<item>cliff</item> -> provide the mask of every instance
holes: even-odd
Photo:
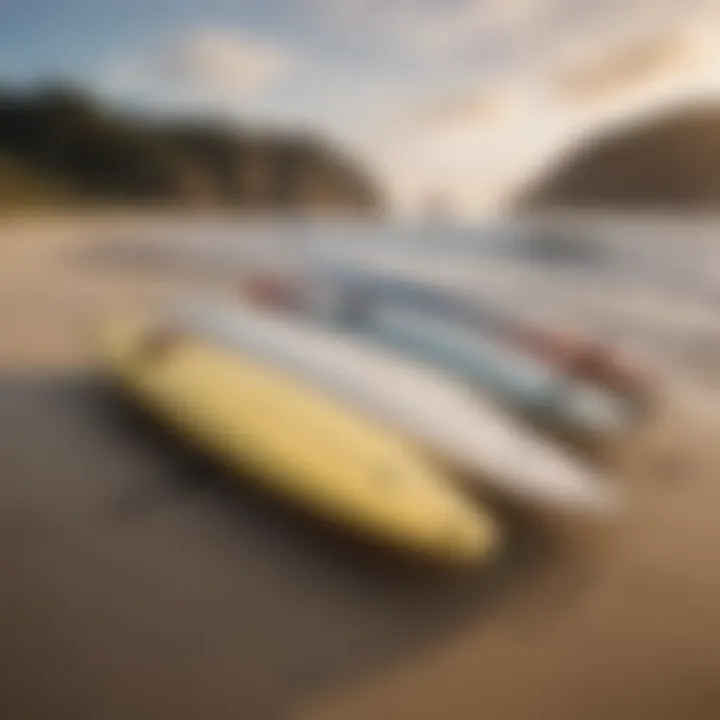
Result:
[[[519,194],[518,205],[524,208],[542,208],[552,206],[584,206],[641,209],[720,209],[720,107],[694,105],[621,130],[613,131],[587,141],[567,154],[539,180]]]
[[[55,89],[23,93],[0,91],[0,202],[12,204],[51,198],[85,202],[135,204],[173,204],[232,207],[252,211],[334,212],[371,213],[382,209],[380,190],[359,164],[313,135],[282,133],[263,133],[246,128],[233,128],[214,122],[156,121],[114,113],[74,90]]]

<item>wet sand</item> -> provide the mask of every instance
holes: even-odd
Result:
[[[586,720],[714,719],[720,716],[720,576],[718,572],[720,463],[715,414],[709,392],[702,407],[671,395],[654,421],[611,449],[606,462],[615,482],[628,491],[629,511],[609,527],[566,529],[558,539],[527,531],[496,566],[458,575],[425,571],[342,542],[252,492],[233,488],[218,471],[177,449],[120,409],[93,378],[78,331],[78,320],[99,309],[136,303],[191,279],[83,266],[72,253],[106,230],[106,220],[94,224],[52,221],[4,225],[0,231],[0,559],[0,717],[11,720],[244,719],[301,718],[305,720],[393,719]]]

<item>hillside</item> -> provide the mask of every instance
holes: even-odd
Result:
[[[27,167],[21,163],[0,153],[0,207],[12,205],[22,206],[64,202],[69,202],[70,199],[61,186],[54,182],[50,178]]]
[[[638,209],[720,209],[720,106],[695,106],[685,108],[640,124],[593,138],[566,155],[537,182],[520,194],[518,206],[537,208],[552,206],[601,206]]]
[[[381,208],[380,191],[358,164],[315,137],[301,134],[264,133],[244,128],[235,129],[212,122],[155,121],[113,113],[75,90],[52,89],[25,93],[0,91],[0,205],[64,199],[103,203],[224,206],[255,211],[270,210],[375,212]]]

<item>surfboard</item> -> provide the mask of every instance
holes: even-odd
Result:
[[[433,371],[397,357],[348,334],[331,333],[312,325],[245,308],[236,303],[206,298],[192,298],[173,304],[170,314],[176,322],[203,337],[267,363],[308,383],[402,434],[469,476],[480,487],[491,487],[506,496],[540,506],[602,512],[616,506],[615,492],[587,466],[524,427],[482,395],[468,392],[462,385]]]
[[[355,273],[336,271],[331,274],[313,273],[301,278],[251,278],[246,289],[251,300],[260,304],[306,315],[314,320],[356,333],[417,360],[431,365],[491,394],[510,408],[556,424],[594,433],[618,432],[627,426],[635,416],[635,410],[626,397],[613,393],[573,371],[578,363],[568,365],[556,354],[530,353],[534,345],[521,341],[525,336],[520,325],[487,308],[476,307],[439,288],[406,279],[385,278]]]
[[[494,394],[512,407],[555,422],[594,432],[618,431],[627,426],[636,415],[637,403],[646,395],[647,385],[638,371],[594,342],[576,340],[526,323],[482,302],[474,302],[442,287],[405,277],[385,277],[372,272],[337,268],[325,269],[294,276],[251,276],[246,279],[245,292],[250,300],[263,305],[307,314],[317,320],[332,324],[336,323],[449,372]]]
[[[501,533],[497,521],[481,505],[471,502],[407,442],[290,376],[239,353],[197,340],[161,322],[125,318],[108,321],[95,331],[95,344],[101,367],[120,388],[182,439],[213,457],[242,479],[253,478],[262,488],[346,530],[379,544],[433,559],[450,562],[472,562],[491,557],[500,547]]]

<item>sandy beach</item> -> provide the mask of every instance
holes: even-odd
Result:
[[[0,676],[0,717],[10,720],[274,720],[478,720],[716,720],[720,714],[720,575],[717,571],[720,542],[720,449],[712,383],[690,402],[669,387],[654,418],[608,448],[601,461],[612,481],[628,494],[624,514],[602,527],[568,529],[552,539],[527,532],[495,566],[459,575],[436,574],[372,556],[335,539],[243,488],[233,488],[217,473],[142,428],[118,408],[93,375],[81,333],[83,320],[100,311],[142,303],[175,288],[218,283],[187,274],[106,267],[81,261],[82,251],[115,233],[135,233],[142,223],[100,217],[86,220],[17,218],[0,223]]]

